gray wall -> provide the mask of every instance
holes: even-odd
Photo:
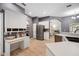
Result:
[[[25,13],[25,9],[22,8],[14,4],[10,3],[0,3],[0,9],[9,10],[18,12]]]
[[[37,21],[40,22],[45,21],[49,21],[54,19],[58,19],[61,23],[62,22],[62,18],[60,17],[56,17],[48,16],[46,17],[42,17],[37,19],[33,19],[33,23],[36,23]]]
[[[38,24],[39,20],[39,18],[37,17],[33,17],[35,18],[32,18],[33,23],[34,23]]]
[[[55,19],[58,19],[61,23],[61,31],[64,32],[69,32],[69,24],[73,22],[79,22],[79,19],[78,18],[74,20],[74,19],[71,18],[71,16],[63,17],[58,17],[46,16],[48,17],[39,18],[39,22],[43,21],[47,21]],[[37,19],[33,19],[33,23],[37,23],[34,21],[37,21]],[[76,15],[75,14],[75,16],[76,16]]]
[[[60,29],[64,32],[69,32],[69,24],[71,24],[73,22],[79,22],[79,18],[75,19],[70,18],[73,16],[69,16],[67,17],[63,17],[62,20],[62,26],[61,24],[62,29]]]
[[[62,32],[69,32],[69,20],[71,19],[67,18],[62,18],[61,29]]]

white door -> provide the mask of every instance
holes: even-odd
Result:
[[[3,14],[4,13],[0,12],[0,55],[3,54]]]

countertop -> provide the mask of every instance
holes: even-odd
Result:
[[[72,37],[74,37],[79,38],[79,34],[74,33],[64,32],[63,33],[57,34],[55,35],[61,36]]]
[[[79,43],[71,42],[59,42],[55,43],[47,43],[46,45],[49,51],[50,49],[51,53],[55,55],[56,56],[79,56]]]
[[[22,38],[26,38],[24,37],[18,37],[20,38],[9,39],[10,40],[6,39],[5,38],[5,42],[7,42],[11,44],[14,43],[19,42],[25,40]]]

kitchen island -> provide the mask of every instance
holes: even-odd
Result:
[[[58,42],[56,43],[48,43],[46,44],[47,48],[46,53],[47,56],[79,56],[79,43],[71,42]]]
[[[59,37],[54,40],[56,41],[68,41],[68,38],[74,39],[74,41],[77,40],[79,40],[79,34],[66,32],[61,32],[63,33],[57,34],[55,36]],[[59,40],[59,39],[61,36],[62,38]]]

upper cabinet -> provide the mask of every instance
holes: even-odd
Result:
[[[25,15],[21,13],[15,12],[9,10],[5,10],[5,30],[8,28],[27,28],[28,17]]]

